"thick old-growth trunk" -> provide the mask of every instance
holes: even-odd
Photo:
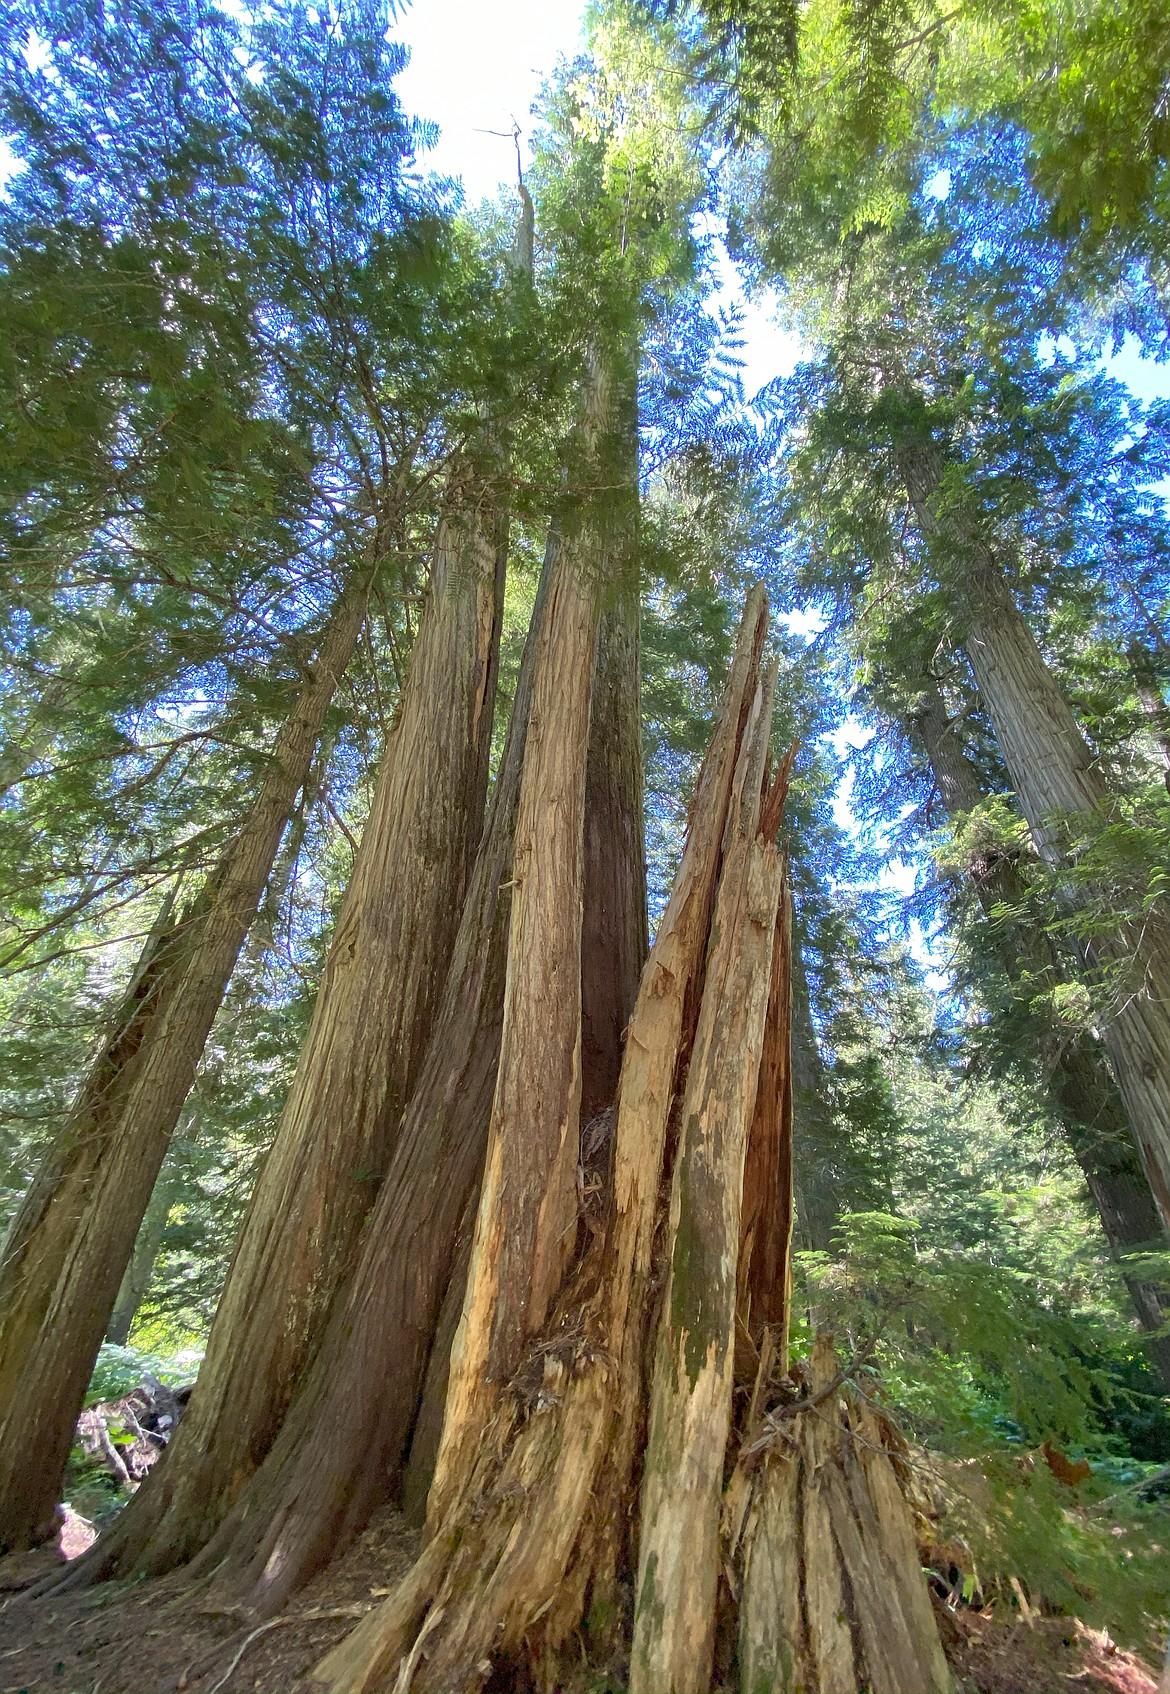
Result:
[[[399,709],[293,1083],[244,1220],[191,1404],[164,1463],[95,1558],[105,1569],[116,1556],[121,1568],[160,1570],[189,1558],[205,1544],[271,1446],[301,1375],[317,1351],[332,1299],[353,1271],[358,1237],[392,1158],[399,1125],[422,1065],[451,956],[462,903],[482,828],[502,608],[505,546],[492,483],[463,466],[456,470],[435,543],[430,584]]]
[[[760,829],[775,677],[774,669],[759,689],[742,748],[712,925],[701,1012],[681,1107],[668,1225],[671,1247],[656,1346],[641,1505],[635,1624],[630,1672],[630,1694],[703,1694],[711,1682],[719,1560],[719,1527],[733,1383],[743,1176],[749,1126],[753,1123],[767,1020],[782,876],[774,829]]]
[[[478,1360],[479,1380],[450,1394],[445,1461],[430,1499],[429,1541],[390,1597],[318,1665],[315,1678],[336,1694],[393,1686],[424,1694],[470,1694],[498,1672],[522,1686],[564,1687],[579,1670],[583,1647],[624,1683],[630,1528],[648,1419],[648,1363],[657,1308],[661,1308],[654,1394],[641,1516],[641,1572],[635,1600],[632,1688],[708,1688],[717,1599],[717,1545],[723,1476],[740,1443],[729,1413],[737,1327],[752,1334],[753,1288],[776,1321],[761,1325],[747,1428],[767,1432],[782,1369],[791,1149],[784,1039],[789,1012],[782,861],[775,845],[788,774],[766,775],[772,679],[759,676],[767,604],[758,589],[751,596],[710,748],[699,776],[680,870],[642,977],[626,1043],[614,1116],[612,1171],[602,1199],[581,1195],[577,1252],[539,1328],[529,1316],[531,1279],[505,1290],[483,1247],[514,1227],[525,1274],[566,1197],[555,1135],[545,1135],[539,1193],[525,1180],[522,1204],[490,1171],[519,1168],[494,1144],[481,1188],[458,1371]],[[945,1675],[904,1507],[893,1552],[866,1545],[882,1562],[853,1609],[880,1674],[892,1663],[914,1674],[903,1686],[942,1692]],[[532,1011],[510,995],[492,1132],[522,1148],[564,1099],[517,1101],[508,1081],[518,1068],[510,1042],[549,1041],[548,1027],[533,1033]],[[513,925],[511,941],[542,957],[522,972],[517,995],[541,992],[550,938],[567,928],[557,902],[542,900]],[[891,1589],[915,1611],[917,1658],[900,1636],[881,1658],[876,1650]],[[519,1309],[530,1332],[493,1378],[494,1313]],[[876,1493],[831,1523],[840,1538],[869,1533]],[[565,851],[553,856],[568,906],[578,869]],[[831,1452],[821,1468],[849,1487],[851,1455]],[[566,995],[566,1033],[552,1045],[559,1055],[575,1040],[578,1012]],[[695,1367],[690,1420],[668,1417]],[[533,823],[554,831],[556,819],[538,811]],[[866,1577],[850,1541],[850,1571]],[[809,1694],[837,1694],[823,1678]],[[738,1497],[750,1504],[750,1469]]]
[[[1071,710],[1020,612],[996,557],[975,525],[950,508],[939,508],[944,466],[941,452],[931,444],[904,447],[899,463],[917,523],[925,536],[935,536],[945,524],[948,539],[962,559],[961,597],[965,620],[964,649],[994,727],[998,745],[1040,855],[1056,869],[1076,859],[1076,833],[1095,832],[1108,820],[1109,793]],[[1112,924],[1098,913],[1085,951],[1092,973],[1104,979],[1110,1001],[1103,1013],[1103,1038],[1161,1217],[1170,1225],[1170,916],[1160,904],[1136,922],[1121,918]],[[1101,889],[1102,913],[1116,907],[1116,893]]]
[[[510,903],[518,878],[513,862],[513,841],[534,682],[535,650],[549,626],[551,579],[565,576],[575,541],[568,521],[551,539],[488,825],[462,913],[444,994],[428,1051],[389,1159],[388,1172],[365,1230],[352,1284],[339,1294],[314,1367],[304,1370],[294,1400],[267,1457],[212,1537],[196,1569],[223,1567],[224,1579],[264,1608],[276,1607],[354,1533],[397,1485],[416,1414],[440,1305],[451,1274],[453,1241],[481,1168],[499,1055]],[[174,1561],[178,1532],[189,1538],[194,1512],[189,1508],[144,1548],[141,1540],[120,1553],[122,1568]],[[224,1432],[218,1419],[203,1439],[217,1455]],[[554,692],[541,717],[545,740],[557,703]],[[99,1552],[90,1572],[110,1568]]]
[[[359,1694],[403,1667],[413,1689],[478,1688],[486,1678],[490,1658],[524,1650],[551,1666],[560,1648],[580,1627],[587,1592],[595,1615],[614,1611],[616,1564],[621,1553],[644,1414],[644,1359],[656,1283],[653,1254],[669,1125],[700,1011],[703,971],[724,833],[745,724],[756,690],[767,608],[758,590],[751,598],[711,746],[697,784],[690,831],[676,883],[646,965],[626,1042],[614,1129],[612,1192],[602,1229],[592,1236],[543,1334],[533,1342],[508,1394],[500,1397],[474,1451],[461,1445],[471,1468],[450,1478],[445,1512],[432,1499],[432,1539],[409,1577],[320,1667],[317,1675],[338,1693]]]
[[[647,947],[639,652],[638,489],[636,381],[635,371],[615,358],[608,383],[614,400],[605,435],[594,454],[605,466],[606,509],[603,521],[590,527],[588,572],[602,587],[603,599],[592,693],[585,799],[583,908],[581,942],[581,1120],[584,1135],[581,1181],[592,1192],[600,1185],[610,1154],[612,1120],[608,1112],[616,1095],[626,1026],[632,1013]],[[425,1509],[444,1417],[451,1352],[467,1279],[474,1215],[461,1235],[451,1280],[441,1311],[403,1484],[403,1506],[417,1518]]]
[[[1061,962],[1049,936],[1003,914],[1023,908],[1027,891],[1017,867],[1000,852],[991,851],[969,857],[967,869],[974,891],[987,916],[1003,970],[1036,1031],[1039,1058],[1049,1092],[1096,1207],[1111,1251],[1118,1257],[1155,1245],[1162,1230],[1159,1217],[1106,1056],[1089,1033],[1071,1034],[1053,1021],[1038,1020],[1031,1003],[1044,985],[1062,980]],[[971,816],[985,799],[980,781],[955,732],[937,685],[927,682],[920,692],[912,724],[921,738],[945,808],[953,820]],[[1157,1286],[1123,1268],[1123,1275],[1141,1325],[1152,1336],[1147,1344],[1161,1383],[1170,1391],[1170,1337],[1158,1334],[1170,1319],[1170,1302]]]
[[[299,791],[307,779],[332,695],[357,642],[382,549],[375,544],[337,603],[305,681],[276,741],[258,797],[200,896],[181,918],[153,938],[121,1011],[115,1033],[92,1067],[69,1118],[13,1221],[0,1260],[0,1547],[19,1547],[51,1534],[60,1482],[84,1391],[167,1148]]]
[[[809,1364],[807,1401],[789,1403],[748,1431],[726,1496],[725,1547],[741,1575],[738,1637],[740,1684],[743,1694],[859,1694],[949,1694],[951,1680],[920,1569],[912,1522],[896,1467],[905,1458],[905,1445],[878,1411],[842,1382],[830,1337],[819,1336]]]

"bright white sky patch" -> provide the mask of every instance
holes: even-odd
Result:
[[[438,146],[420,160],[425,168],[462,179],[468,201],[474,204],[516,181],[516,156],[511,133],[514,122],[521,127],[525,164],[528,156],[524,140],[532,131],[530,106],[562,55],[570,58],[580,50],[583,0],[418,0],[403,13],[396,34],[412,53],[408,67],[395,82],[400,98],[409,114],[438,123],[442,132]]]

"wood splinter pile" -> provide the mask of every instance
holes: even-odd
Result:
[[[786,1369],[786,1309],[791,1218],[790,923],[783,857],[776,844],[788,780],[788,760],[773,777],[768,755],[776,671],[760,664],[768,610],[760,587],[749,598],[727,687],[696,789],[682,862],[645,969],[626,1041],[601,1220],[571,1263],[563,1265],[564,1217],[576,1215],[577,1149],[535,1160],[523,1089],[535,1039],[549,1041],[538,966],[547,953],[550,889],[539,876],[518,880],[512,913],[507,1002],[488,1152],[422,1552],[407,1576],[317,1667],[316,1681],[338,1694],[382,1687],[451,1692],[479,1688],[502,1661],[521,1666],[540,1689],[563,1688],[583,1659],[627,1666],[630,1694],[701,1694],[712,1685],[717,1616],[729,1589],[738,1608],[738,1683],[750,1693],[942,1694],[950,1685],[881,1416],[845,1388],[826,1394],[838,1368],[825,1339],[810,1362],[808,1399],[761,1444],[760,1417],[769,1373]],[[508,1262],[538,1266],[554,1292],[525,1342],[520,1370],[499,1370],[533,1304],[506,1280]],[[733,1421],[737,1335],[761,1363],[742,1431]]]

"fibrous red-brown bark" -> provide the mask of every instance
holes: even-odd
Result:
[[[616,1110],[612,1199],[604,1230],[592,1237],[541,1338],[532,1343],[508,1394],[498,1398],[474,1448],[462,1442],[463,1473],[451,1466],[446,1509],[431,1510],[432,1539],[409,1578],[319,1669],[322,1680],[351,1694],[371,1686],[398,1666],[412,1687],[451,1690],[482,1684],[490,1654],[513,1651],[525,1642],[530,1653],[553,1655],[580,1623],[586,1593],[611,1600],[642,1420],[644,1355],[654,1287],[653,1247],[670,1116],[698,1014],[703,965],[731,788],[748,710],[756,689],[765,618],[763,595],[751,599],[713,743],[699,778],[683,862],[644,974],[628,1035]]]
[[[297,795],[306,781],[330,701],[356,644],[383,549],[378,541],[343,590],[292,710],[278,735],[261,789],[243,824],[194,904],[153,938],[121,1010],[115,1032],[89,1071],[74,1108],[13,1220],[0,1259],[0,1547],[21,1547],[52,1532],[60,1482],[86,1386],[162,1162],[241,947],[253,919]]]
[[[390,1160],[398,1127],[425,1054],[482,825],[502,607],[505,552],[493,481],[466,464],[457,465],[435,542],[429,588],[402,697],[293,1083],[246,1215],[190,1407],[163,1464],[93,1562],[155,1572],[189,1558],[203,1546],[271,1445],[299,1377],[314,1356],[333,1297],[352,1272],[358,1237]]]

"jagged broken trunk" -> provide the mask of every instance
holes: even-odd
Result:
[[[529,740],[519,804],[500,1054],[424,1548],[410,1573],[317,1668],[317,1680],[338,1694],[384,1687],[452,1692],[497,1683],[561,1687],[584,1652],[644,1693],[710,1689],[718,1623],[733,1602],[722,1569],[743,1599],[745,1688],[837,1693],[807,1652],[813,1678],[797,1683],[755,1643],[766,1611],[765,1550],[777,1617],[801,1608],[797,1559],[823,1533],[825,1562],[854,1583],[842,1612],[855,1675],[894,1689],[875,1648],[893,1595],[906,1622],[895,1668],[913,1667],[915,1688],[943,1691],[948,1681],[894,1473],[857,1493],[853,1447],[818,1450],[807,1473],[812,1515],[786,1543],[756,1533],[766,1511],[760,1441],[787,1373],[787,1276],[791,1229],[790,916],[778,835],[789,770],[770,771],[773,674],[760,668],[767,612],[761,589],[750,595],[727,687],[695,793],[683,860],[637,991],[604,1153],[580,1118],[581,950],[586,721],[582,721],[572,655],[589,644],[588,596],[563,578],[534,665],[532,719],[556,728],[555,742]],[[884,1536],[881,1567],[864,1588],[854,1545]],[[728,1467],[739,1478],[734,1539],[725,1536]],[[824,1392],[806,1413],[812,1430]]]

